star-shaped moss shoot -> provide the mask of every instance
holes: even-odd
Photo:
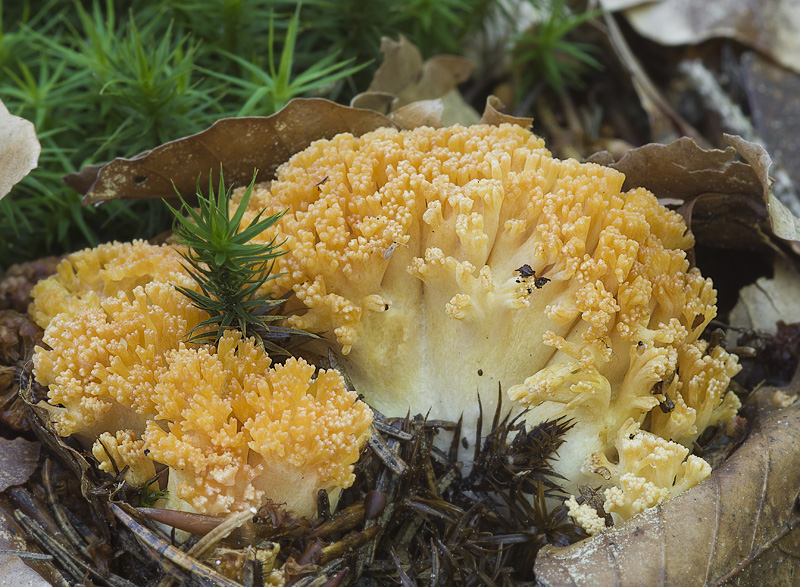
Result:
[[[182,255],[188,264],[185,268],[198,284],[200,291],[176,285],[176,289],[191,299],[194,305],[208,313],[210,317],[196,325],[188,334],[187,341],[195,343],[217,343],[225,331],[231,329],[239,330],[246,337],[252,337],[270,353],[287,355],[287,347],[299,337],[310,335],[304,331],[270,324],[285,318],[281,312],[288,296],[273,298],[264,292],[268,290],[265,285],[279,276],[272,272],[275,260],[286,252],[279,249],[284,242],[253,242],[254,238],[271,226],[282,216],[281,212],[262,218],[262,214],[257,214],[245,228],[241,228],[242,217],[247,207],[255,180],[255,175],[232,214],[230,205],[231,189],[226,189],[223,176],[220,169],[219,186],[215,193],[211,175],[207,196],[197,187],[198,208],[194,208],[181,199],[182,205],[180,211],[168,205],[175,216],[174,231],[177,243],[188,248]]]

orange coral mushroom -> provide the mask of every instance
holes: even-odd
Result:
[[[100,298],[112,296],[121,291],[131,292],[135,287],[156,280],[174,283],[192,288],[195,284],[182,267],[182,260],[177,249],[169,245],[157,246],[138,240],[130,243],[113,242],[82,250],[72,254],[58,265],[56,274],[37,283],[31,293],[33,300],[29,313],[36,323],[44,329],[57,314],[67,312],[74,314],[87,305],[98,308]]]
[[[284,503],[297,514],[315,516],[317,494],[320,488],[332,493],[353,483],[353,467],[369,434],[372,412],[353,391],[348,391],[341,376],[334,371],[321,371],[313,378],[315,368],[303,360],[292,358],[270,369],[270,360],[252,339],[241,340],[239,333],[225,332],[215,354],[207,348],[175,350],[169,357],[170,368],[155,388],[156,418],[149,422],[143,437],[151,458],[170,467],[170,506],[210,514],[222,514],[261,503],[265,497]]]
[[[100,433],[131,429],[139,433],[144,429],[144,424],[156,411],[151,395],[160,377],[168,368],[167,352],[180,347],[185,333],[206,317],[169,283],[152,281],[129,292],[120,291],[113,297],[97,299],[98,308],[88,304],[78,309],[72,308],[54,317],[45,330],[43,341],[49,348],[37,347],[34,352],[34,374],[38,382],[49,387],[49,406],[56,431],[63,436],[75,434],[85,443],[91,444]]]
[[[55,430],[63,436],[72,435],[91,448],[102,469],[113,474],[128,466],[127,482],[139,485],[154,476],[154,462],[170,467],[168,506],[219,515],[259,504],[266,498],[285,503],[299,515],[315,515],[317,493],[321,488],[333,493],[353,483],[353,467],[368,436],[373,412],[347,388],[338,372],[319,371],[298,358],[273,367],[263,348],[236,332],[226,332],[216,347],[183,344],[186,334],[207,316],[164,278],[188,284],[168,249],[140,243],[128,246],[112,244],[72,256],[59,274],[36,286],[32,310],[45,326],[44,346],[34,349],[34,374],[40,383],[49,387],[47,405]],[[148,261],[147,252],[162,265]]]
[[[721,348],[712,362],[693,351],[702,332],[716,314],[716,294],[710,281],[688,263],[686,252],[694,241],[681,217],[658,204],[656,197],[642,188],[622,192],[624,175],[605,166],[553,159],[539,138],[517,125],[379,130],[357,137],[345,134],[316,142],[280,167],[275,181],[256,190],[250,201],[251,213],[289,211],[259,239],[286,239],[288,253],[277,261],[280,287],[294,290],[307,311],[292,318],[295,326],[319,332],[342,353],[344,364],[358,391],[376,408],[389,415],[404,415],[408,409],[453,421],[463,414],[468,436],[477,414],[476,392],[481,394],[484,412],[492,412],[499,384],[517,408],[528,407],[529,424],[565,415],[577,420],[555,468],[572,483],[605,483],[583,465],[596,452],[613,458],[618,431],[631,417],[639,425],[652,420],[653,431],[665,431],[668,425],[655,418],[667,396],[653,388],[661,381],[674,381],[670,397],[683,411],[680,426],[673,421],[674,438],[689,443],[702,428],[734,413],[737,399],[723,391],[739,367]],[[697,384],[712,383],[713,390],[699,393],[685,377],[696,371],[704,373]]]

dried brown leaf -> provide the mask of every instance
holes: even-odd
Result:
[[[396,96],[405,88],[418,80],[423,66],[423,61],[421,53],[416,46],[401,35],[398,42],[384,36],[381,41],[381,51],[384,55],[384,60],[376,71],[366,92],[384,92]]]
[[[4,491],[9,487],[25,483],[33,473],[38,465],[40,446],[39,442],[31,442],[21,438],[10,440],[0,437],[0,452],[3,464],[0,468],[0,492]]]
[[[328,138],[343,132],[350,132],[357,136],[383,126],[394,126],[391,120],[375,112],[345,107],[323,99],[295,99],[277,113],[268,117],[248,117],[221,119],[203,132],[170,142],[129,159],[118,158],[101,167],[92,182],[93,169],[87,169],[64,177],[64,183],[85,194],[83,203],[87,205],[118,198],[136,199],[174,196],[176,189],[183,197],[190,198],[195,194],[199,179],[201,187],[206,186],[209,172],[217,174],[222,164],[226,182],[235,185],[248,184],[257,168],[259,182],[271,179],[279,165],[317,139]]]
[[[480,120],[481,124],[499,125],[503,123],[515,124],[529,129],[533,123],[533,118],[519,117],[506,114],[501,112],[505,107],[502,101],[495,96],[488,96],[483,114]]]
[[[728,583],[739,587],[763,587],[767,585],[788,586],[796,584],[800,573],[800,527],[795,527],[794,529],[739,574],[735,579],[735,583]]]
[[[772,278],[762,277],[755,282],[742,288],[739,292],[739,299],[729,315],[728,324],[732,327],[745,330],[754,330],[761,333],[776,334],[777,322],[793,323],[800,322],[800,306],[797,302],[800,297],[800,274],[792,264],[782,257],[776,258]]]
[[[5,106],[0,100],[0,199],[10,192],[11,188],[26,176],[29,172],[37,167],[41,148],[32,123],[19,117],[11,115]]]
[[[447,126],[458,123],[468,125],[476,123],[479,116],[463,99],[457,89],[457,85],[469,79],[474,63],[462,57],[447,55],[437,55],[423,62],[421,54],[418,48],[401,35],[398,42],[386,37],[382,39],[381,49],[384,55],[383,62],[376,72],[367,91],[356,96],[351,102],[352,107],[369,108],[387,114],[406,129],[424,125]],[[415,103],[442,99],[441,103],[432,110],[430,106],[424,107],[425,112],[395,113]]]
[[[800,222],[770,192],[769,168],[771,161],[763,147],[732,135],[725,135],[730,146],[724,150],[701,148],[692,138],[684,137],[665,145],[650,144],[631,150],[617,162],[609,165],[627,174],[624,189],[645,187],[662,199],[684,201],[683,213],[699,242],[719,247],[742,248],[762,246],[766,232],[788,240],[800,240],[800,231],[796,228]],[[606,154],[598,154],[593,160],[602,161]],[[736,161],[738,155],[745,161]]]
[[[400,36],[399,42],[386,37],[382,39],[381,50],[384,54],[384,61],[376,72],[367,92],[386,92],[396,96],[400,106],[416,101],[439,98],[469,78],[474,65],[470,60],[461,57],[448,55],[437,55],[423,62],[419,50],[404,37]]]
[[[539,585],[554,587],[601,585],[610,587],[631,585],[670,586],[721,585],[735,577],[763,554],[785,540],[790,531],[800,523],[797,498],[800,490],[800,403],[775,412],[756,425],[754,431],[742,447],[706,481],[676,498],[649,510],[616,528],[570,547],[562,548],[545,547],[538,555],[535,568]]]
[[[393,120],[373,111],[343,106],[321,99],[295,99],[273,116],[222,119],[203,132],[167,143],[130,159],[118,158],[101,167],[90,167],[65,177],[64,182],[85,194],[84,205],[119,198],[135,199],[173,196],[176,188],[184,198],[191,199],[196,191],[199,178],[201,188],[210,171],[217,172],[222,163],[226,182],[232,185],[246,185],[252,178],[253,169],[257,168],[259,181],[271,179],[279,165],[317,139],[330,138],[339,133],[349,132],[357,136],[384,126],[398,126]],[[490,96],[481,122],[489,124],[511,123],[529,127],[533,120],[501,114],[502,103]],[[408,106],[406,122],[414,126],[420,123],[436,109],[438,100],[427,102],[417,102]]]
[[[662,0],[656,3],[649,0],[601,0],[601,6],[610,11],[625,9],[625,17],[638,34],[664,45],[694,45],[713,38],[727,38],[734,39],[766,54],[782,65],[795,71],[800,71],[800,44],[797,33],[800,22],[800,5],[794,0],[727,0],[723,2],[709,2],[705,0]]]

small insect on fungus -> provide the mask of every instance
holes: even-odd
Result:
[[[404,243],[400,243],[394,240],[391,245],[382,253],[382,258],[389,260],[393,255],[395,251],[398,246],[409,246]]]
[[[516,270],[520,276],[517,280],[518,284],[523,280],[533,277],[534,279],[534,285],[536,289],[540,289],[551,280],[549,278],[541,277],[536,277],[535,272],[529,264],[525,264]],[[528,293],[532,293],[532,289],[527,287]]]
[[[664,395],[664,400],[659,403],[660,410],[664,413],[670,413],[675,407],[674,403],[665,392]]]
[[[515,270],[520,274],[520,276],[523,278],[535,277],[535,271],[531,268],[529,264],[524,264],[519,268]]]
[[[315,185],[318,189],[319,190],[323,184],[324,184],[329,180],[329,176],[326,175],[323,179],[316,183]]]
[[[677,371],[673,371],[667,375],[660,381],[656,382],[653,386],[651,390],[651,394],[655,395],[660,394],[666,395],[666,391],[669,387],[677,375]]]

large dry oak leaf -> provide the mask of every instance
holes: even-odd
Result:
[[[794,406],[774,412],[758,423],[745,444],[705,481],[686,493],[644,512],[616,528],[566,548],[545,547],[538,555],[535,568],[538,583],[543,587],[623,587],[627,586],[682,587],[721,585],[736,576],[782,540],[794,540],[789,533],[800,524],[799,498],[800,485],[800,403],[795,402]]]

